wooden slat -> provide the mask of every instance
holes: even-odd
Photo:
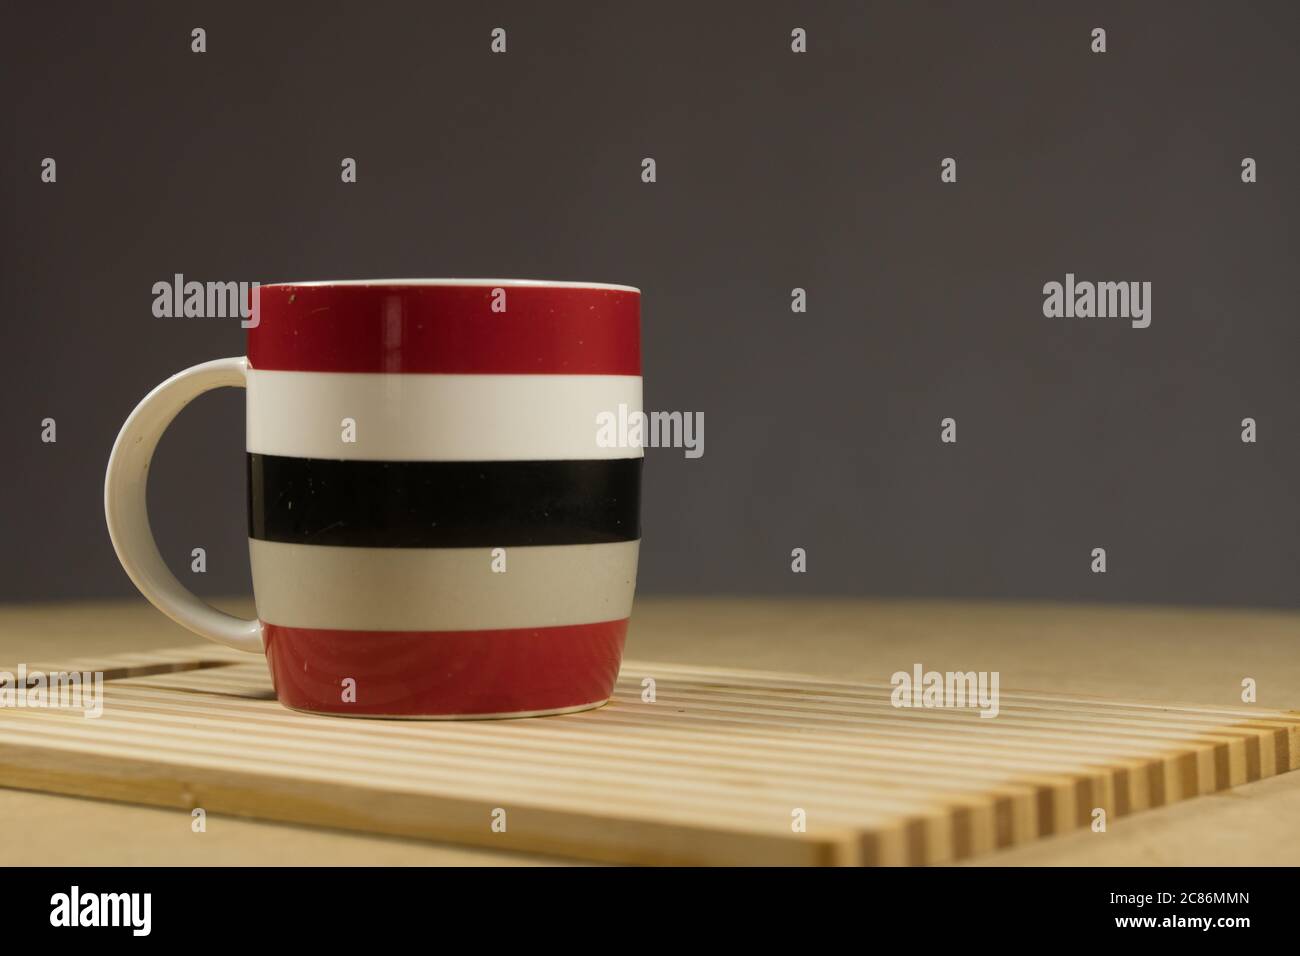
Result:
[[[890,685],[815,679],[799,675],[628,661],[610,706],[583,714],[515,721],[407,722],[320,717],[288,711],[275,702],[264,662],[234,650],[192,647],[27,666],[31,670],[103,670],[106,677],[103,717],[88,720],[75,711],[0,709],[0,784],[56,792],[610,861],[640,863],[918,864],[950,861],[1087,825],[1096,806],[1118,816],[1288,771],[1300,764],[1300,714],[1277,710],[1164,704],[1005,690],[997,719],[981,719],[976,710],[893,708]],[[640,700],[645,676],[657,682],[654,703]],[[805,811],[808,832],[793,832],[792,812]],[[495,808],[506,810],[506,832],[491,829]]]

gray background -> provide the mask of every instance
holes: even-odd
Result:
[[[706,456],[649,450],[641,592],[977,596],[1296,606],[1300,554],[1297,266],[1299,21],[1296,4],[1086,3],[383,4],[49,4],[7,5],[0,45],[5,115],[0,302],[5,331],[0,599],[133,594],[113,555],[102,520],[102,471],[118,426],[145,391],[182,366],[243,351],[243,332],[230,320],[153,318],[151,285],[178,272],[200,281],[458,275],[604,280],[642,286],[647,408],[703,411]],[[230,389],[188,408],[164,438],[154,466],[150,508],[160,547],[182,578],[208,594],[246,591],[242,395]],[[1089,280],[1151,280],[1153,324],[1044,318],[1041,286],[1070,272]],[[939,443],[939,420],[958,418],[958,445]],[[809,313],[790,314],[791,287],[809,289]],[[492,27],[508,28],[508,54],[488,53]],[[809,30],[810,53],[789,52],[791,27]],[[207,576],[188,573],[193,546],[208,549]],[[1242,417],[1259,420],[1259,444],[1239,442]],[[942,157],[958,158],[958,184],[939,183]],[[339,182],[341,157],[358,159],[359,183]],[[789,572],[793,546],[809,549],[808,574]],[[1257,158],[1260,182],[1240,183],[1241,157]],[[1109,53],[1089,52],[1092,27],[1108,29]],[[1090,550],[1107,548],[1109,573],[1090,574]],[[189,52],[191,27],[207,28],[208,53]],[[42,157],[57,158],[58,184],[39,182]],[[39,442],[43,417],[58,419],[58,444]],[[658,183],[639,182],[643,156],[658,160]]]

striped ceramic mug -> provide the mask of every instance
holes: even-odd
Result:
[[[174,375],[147,396],[124,423],[109,460],[105,489],[106,520],[118,558],[143,595],[175,621],[213,641],[266,655],[279,701],[294,709],[340,715],[404,717],[534,716],[587,709],[607,701],[617,675],[633,598],[639,542],[641,447],[604,447],[598,439],[601,414],[641,411],[639,291],[618,285],[510,280],[406,280],[290,283],[263,286],[254,293],[247,356],[207,362]],[[146,510],[146,479],[153,451],[166,426],[191,399],[218,386],[246,386],[250,556],[258,620],[232,618],[194,597],[169,571],[152,537]]]

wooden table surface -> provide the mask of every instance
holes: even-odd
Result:
[[[1002,687],[1165,701],[1240,706],[1242,679],[1254,679],[1260,707],[1300,710],[1300,612],[885,600],[766,600],[747,599],[644,599],[637,602],[627,653],[642,660],[769,669],[829,677],[883,681],[918,662],[927,670],[999,670]],[[189,813],[0,789],[0,817],[10,824],[0,855],[1,864],[169,865],[296,864],[528,865],[566,861],[209,815],[206,833],[192,833]],[[1106,834],[1083,831],[976,858],[973,864],[1044,865],[1300,865],[1300,771],[1112,821]],[[202,643],[140,600],[0,607],[0,664]],[[231,599],[220,606],[251,617],[251,601]]]

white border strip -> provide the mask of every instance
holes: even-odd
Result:
[[[582,281],[523,279],[460,278],[418,279],[367,279],[286,281],[262,284],[262,288],[380,287],[442,287],[523,288],[576,289],[626,292],[640,294],[640,289],[629,285]]]
[[[308,372],[249,369],[247,380],[247,451],[261,454],[345,460],[417,461],[571,460],[643,457],[642,448],[602,448],[597,442],[597,415],[626,406],[628,413],[641,410],[642,381],[639,376],[587,375],[462,375]],[[345,440],[344,419],[355,421],[351,442]]]
[[[417,549],[413,548],[364,548],[292,544],[250,539],[249,546],[258,615],[262,621],[289,627],[379,631],[474,630],[575,625],[624,619],[630,616],[637,569],[639,541],[603,544],[504,548],[505,572],[494,571],[492,548]]]

